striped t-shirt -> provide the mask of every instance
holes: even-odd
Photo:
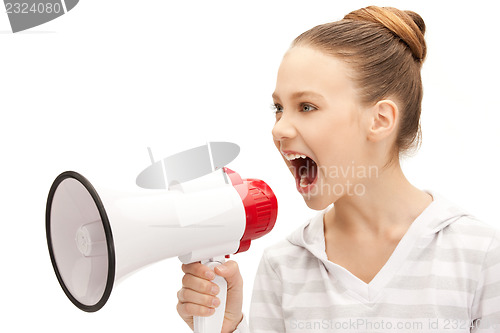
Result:
[[[368,284],[359,279],[343,267],[328,260],[325,250],[323,216],[332,206],[322,211],[282,241],[265,250],[257,271],[250,308],[249,328],[245,317],[235,332],[245,333],[282,332],[465,332],[500,332],[500,231],[478,220],[438,194],[427,190],[433,197],[433,201],[413,222],[384,266]]]

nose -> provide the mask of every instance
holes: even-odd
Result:
[[[281,141],[295,137],[297,134],[297,130],[296,128],[289,118],[284,115],[286,114],[282,114],[281,116],[276,122],[272,130],[273,139],[276,141]]]

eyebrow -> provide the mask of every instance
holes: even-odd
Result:
[[[298,91],[300,92],[295,92],[292,94],[291,95],[291,99],[298,99],[304,97],[313,97],[321,99],[323,99],[325,98],[321,95],[317,93],[310,91]],[[278,95],[274,92],[273,91],[272,98],[275,99],[280,99]]]

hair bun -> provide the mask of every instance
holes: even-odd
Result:
[[[410,49],[415,59],[422,63],[425,59],[426,55],[426,45],[424,37],[425,31],[425,24],[420,15],[412,11],[405,11],[390,7],[385,7],[370,6],[353,11],[343,18],[359,21],[366,21],[380,24],[391,31],[395,35],[401,39]]]

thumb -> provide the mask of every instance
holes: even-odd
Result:
[[[218,275],[224,277],[226,280],[228,285],[228,289],[238,289],[242,288],[243,281],[241,276],[237,262],[233,261],[234,260],[229,260],[223,264],[215,267],[214,272]]]

